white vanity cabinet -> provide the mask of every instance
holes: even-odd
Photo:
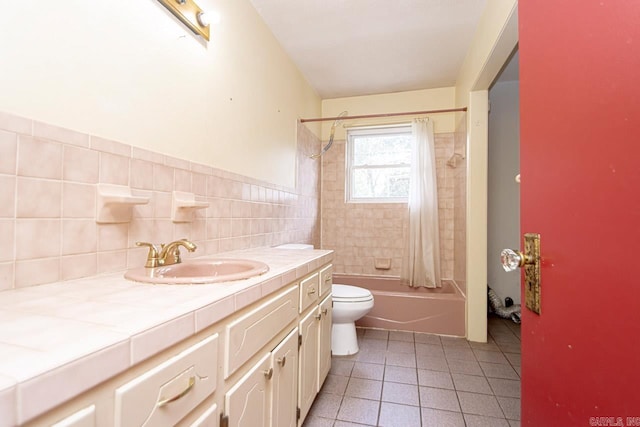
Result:
[[[274,372],[272,382],[272,427],[295,427],[297,423],[296,408],[297,408],[298,372],[298,328],[295,328],[273,351],[271,357],[271,362]]]
[[[320,278],[319,282],[320,290],[320,299],[324,298],[331,293],[332,287],[332,280],[333,266],[330,264],[320,270],[319,274]]]
[[[225,328],[226,332],[225,345],[225,371],[224,378],[226,379],[230,376],[270,341],[280,332],[294,321],[298,315],[298,300],[299,290],[297,285],[289,288],[238,318],[230,322]]]
[[[271,399],[270,380],[272,379],[273,371],[271,367],[271,353],[266,353],[261,360],[228,391],[225,396],[223,423],[224,427],[270,427],[271,409],[270,405]]]
[[[300,326],[301,343],[299,351],[299,357],[298,402],[300,414],[300,424],[303,422],[313,402],[318,391],[318,377],[317,373],[318,369],[319,339],[319,323],[317,305],[316,308],[309,311],[306,315],[300,322]]]
[[[102,384],[35,420],[28,427],[52,426],[61,427],[167,426],[188,427],[296,427],[301,426],[331,367],[331,306],[330,265],[317,270],[219,321],[184,341],[121,373]]]
[[[115,416],[114,423],[116,427],[174,425],[190,413],[199,404],[216,390],[218,382],[217,380],[218,334],[214,334],[116,389],[115,394]]]
[[[331,332],[332,320],[331,277],[332,267],[329,265],[301,281],[301,308],[302,318],[299,325],[300,330],[299,371],[298,403],[300,412],[299,425],[302,424],[331,367]]]
[[[218,406],[217,404],[213,404],[202,413],[193,423],[189,424],[189,427],[219,427],[219,418]]]
[[[96,427],[95,412],[95,405],[90,405],[90,406],[79,411],[75,413],[52,425],[52,427]]]
[[[319,308],[320,319],[319,324],[318,370],[317,373],[318,377],[317,382],[318,386],[317,391],[319,391],[323,384],[331,368],[331,355],[332,357],[331,346],[332,318],[332,299],[330,294],[320,303]]]
[[[230,427],[295,427],[297,419],[296,414],[298,343],[298,329],[296,328],[270,352],[266,354],[239,380],[233,385],[225,395],[224,406],[223,425]]]

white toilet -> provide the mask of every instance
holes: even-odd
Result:
[[[359,350],[355,326],[355,321],[361,318],[365,315],[373,308],[374,302],[373,296],[369,290],[362,288],[348,285],[334,284],[332,286],[333,312],[332,339],[332,354],[340,356],[356,354]]]
[[[374,302],[373,296],[369,290],[354,286],[338,284],[333,284],[332,287],[333,312],[332,317],[333,322],[332,327],[332,343],[331,347],[333,355],[342,356],[356,354],[359,350],[354,322],[366,315],[373,308]],[[301,244],[286,244],[275,247],[281,249],[313,249],[313,245]]]

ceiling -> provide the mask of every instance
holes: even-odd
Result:
[[[453,86],[463,62],[487,0],[250,0],[267,25],[309,82],[323,99]]]

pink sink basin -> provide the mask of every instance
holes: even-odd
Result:
[[[152,268],[141,267],[129,270],[125,274],[126,279],[140,282],[160,284],[195,284],[212,283],[246,279],[265,273],[270,269],[267,264],[258,261],[239,259],[209,259],[207,260],[200,260],[188,261],[177,264]]]

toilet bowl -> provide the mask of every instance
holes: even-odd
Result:
[[[374,302],[373,296],[369,290],[353,286],[337,284],[332,284],[333,313],[332,338],[332,354],[340,356],[356,354],[359,350],[355,326],[355,321],[361,318],[365,315],[373,308]]]
[[[374,302],[373,296],[369,290],[355,286],[336,284],[332,284],[332,291],[333,308],[332,313],[332,322],[331,349],[333,355],[342,356],[356,354],[359,350],[355,326],[355,321],[361,318],[365,315],[373,308]],[[303,244],[285,244],[274,247],[277,249],[313,249],[313,245]]]

